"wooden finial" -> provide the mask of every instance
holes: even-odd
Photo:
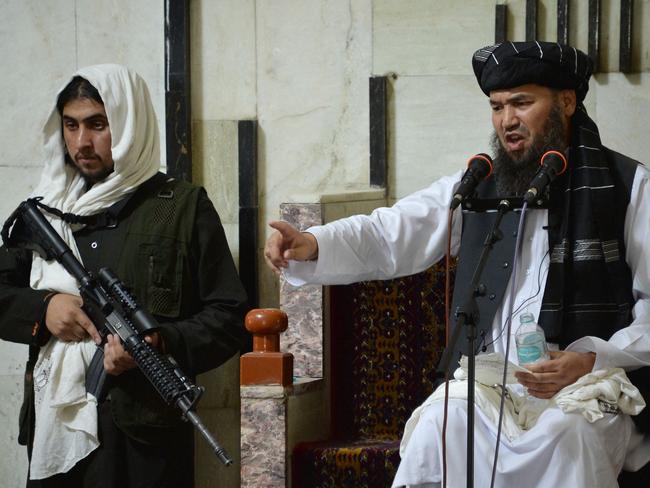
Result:
[[[293,355],[279,351],[279,334],[287,329],[288,321],[286,313],[277,309],[253,309],[246,315],[245,324],[247,330],[253,334],[253,352],[242,355],[240,359],[240,385],[267,384],[279,384],[285,386],[292,383],[293,371]]]

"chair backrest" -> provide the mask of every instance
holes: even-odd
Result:
[[[401,437],[405,423],[411,413],[433,390],[435,382],[435,370],[444,346],[445,339],[444,308],[444,294],[445,274],[444,263],[440,263],[421,273],[392,280],[364,282],[346,286],[334,287],[330,290],[331,316],[332,417],[333,435],[340,439],[368,439],[397,440]]]

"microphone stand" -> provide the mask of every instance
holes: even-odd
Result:
[[[503,238],[503,233],[498,229],[505,214],[512,209],[512,202],[508,199],[499,200],[497,208],[497,216],[483,244],[483,249],[472,278],[466,299],[456,312],[457,320],[452,337],[444,352],[438,367],[438,374],[446,375],[453,357],[453,353],[460,336],[460,330],[466,329],[468,345],[468,386],[467,431],[467,488],[473,488],[474,468],[474,430],[475,408],[475,354],[477,330],[476,326],[479,320],[479,315],[476,298],[485,294],[485,287],[479,284],[482,273],[494,244]]]

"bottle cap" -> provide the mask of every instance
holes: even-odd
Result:
[[[531,313],[524,313],[520,315],[520,323],[525,323],[534,322],[534,315]]]

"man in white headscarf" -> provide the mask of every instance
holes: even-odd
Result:
[[[237,274],[218,215],[203,189],[159,174],[159,132],[146,84],[136,73],[118,65],[99,65],[81,69],[61,91],[44,129],[45,168],[34,196],[43,196],[43,203],[64,213],[64,219],[50,214],[46,217],[91,273],[104,266],[113,269],[137,297],[141,305],[157,317],[162,327],[146,338],[155,347],[174,356],[186,373],[193,376],[218,366],[240,349],[246,298]],[[106,398],[97,399],[85,391],[86,369],[102,337],[81,307],[77,283],[56,261],[46,261],[26,250],[1,248],[0,253],[0,338],[30,345],[19,442],[27,445],[30,456],[29,487],[87,486],[100,487],[136,486],[167,487],[193,486],[193,435],[190,424],[180,422],[180,413],[165,405],[116,337],[108,336],[104,347],[104,367],[109,376]]]

